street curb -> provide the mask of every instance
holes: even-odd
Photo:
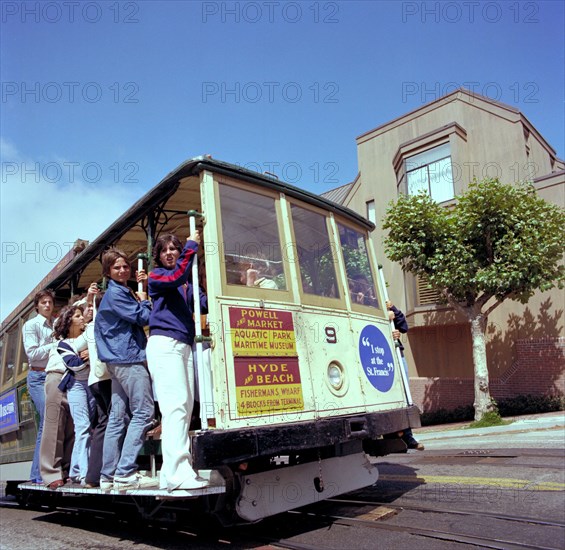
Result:
[[[414,430],[418,439],[423,441],[430,440],[498,434],[525,432],[542,429],[550,429],[565,428],[565,410],[556,412],[536,415],[528,415],[516,417],[504,418],[504,420],[511,420],[512,424],[480,428],[467,428],[471,422],[426,427]],[[564,432],[564,442],[565,440],[565,430]]]

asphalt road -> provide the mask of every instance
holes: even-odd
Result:
[[[426,451],[416,451],[374,459],[380,471],[379,481],[371,487],[341,496],[335,501],[322,503],[267,519],[257,524],[233,529],[225,529],[199,521],[190,527],[171,529],[151,526],[145,521],[123,522],[114,517],[87,512],[35,511],[16,507],[5,501],[0,509],[0,550],[84,549],[125,550],[200,548],[271,548],[282,547],[300,549],[388,549],[411,548],[436,550],[466,548],[565,548],[564,475],[565,442],[564,415],[560,413],[519,419],[509,426],[467,431],[460,426],[416,430],[417,438],[426,445]]]

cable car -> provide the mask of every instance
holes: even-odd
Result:
[[[72,507],[83,505],[135,506],[144,517],[156,517],[172,506],[175,510],[200,505],[226,522],[249,522],[375,484],[379,472],[371,458],[406,448],[400,438],[386,436],[419,425],[419,410],[413,405],[399,354],[395,348],[386,309],[386,288],[369,235],[373,225],[355,212],[265,174],[203,156],[186,161],[168,175],[97,238],[56,269],[40,284],[56,291],[56,306],[72,303],[93,281],[102,282],[100,256],[111,245],[126,251],[133,263],[140,254],[149,259],[157,236],[172,233],[184,240],[192,227],[200,227],[203,237],[193,275],[206,289],[210,311],[202,323],[197,315],[196,362],[197,366],[199,415],[190,428],[192,464],[209,483],[203,489],[171,491],[153,489],[118,492],[67,485],[55,490],[23,482],[28,476],[34,441],[33,409],[25,385],[27,362],[21,344],[21,327],[33,313],[32,295],[4,321],[1,333],[1,478],[8,483],[6,491],[26,503],[47,503],[64,507],[65,497],[72,497]],[[157,476],[160,462],[159,440],[152,434],[139,458],[140,465]]]

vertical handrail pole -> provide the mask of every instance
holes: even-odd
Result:
[[[140,252],[137,256],[137,271],[139,272],[144,269],[143,268],[143,260],[148,258],[147,254],[141,253]],[[143,284],[140,280],[140,282],[138,282],[138,292],[143,292]]]
[[[413,405],[413,402],[409,386],[409,382],[405,371],[403,358],[400,348],[400,342],[395,341],[395,348],[398,361],[400,367],[401,375],[406,396],[408,405]],[[378,270],[380,283],[385,302],[389,300],[388,293],[384,276],[383,270],[381,265],[379,265]],[[394,320],[389,321],[391,332],[395,330]],[[386,302],[385,305],[385,312],[388,316],[386,309]]]
[[[192,264],[192,278],[194,309],[195,335],[196,351],[196,367],[199,385],[199,394],[201,427],[202,431],[208,429],[207,415],[206,411],[211,394],[211,383],[209,374],[205,368],[203,362],[203,350],[200,299],[200,289],[198,273],[198,257],[195,257]],[[202,215],[195,211],[188,211],[189,225],[191,236],[196,230],[196,217]]]

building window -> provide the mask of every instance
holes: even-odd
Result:
[[[450,200],[454,198],[454,189],[452,173],[450,145],[451,144],[447,143],[423,152],[406,158],[405,161],[405,168],[407,183],[407,190],[409,195],[414,195],[424,190],[438,203]]]
[[[371,200],[366,203],[366,218],[374,224],[376,225],[375,200]]]

